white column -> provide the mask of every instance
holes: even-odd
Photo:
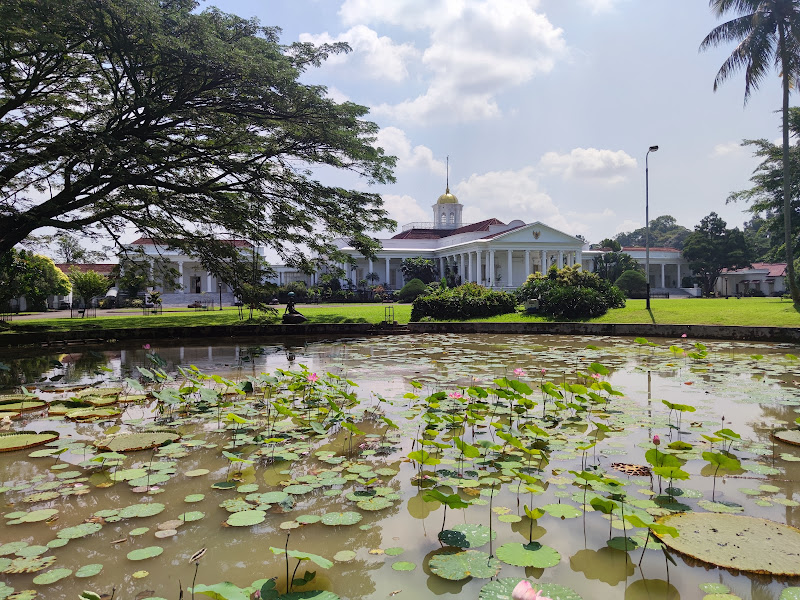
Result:
[[[676,263],[677,277],[677,287],[682,287],[681,271],[681,267],[680,263]]]
[[[476,250],[476,258],[475,279],[476,283],[481,283],[482,267],[482,250]]]
[[[525,250],[525,267],[524,271],[525,281],[527,278],[531,273],[531,259],[530,250]]]
[[[373,269],[373,262],[372,258],[369,258],[368,261],[368,274],[374,272]]]
[[[513,252],[510,248],[507,251],[507,270],[506,287],[512,287],[513,283],[512,272],[513,274],[512,265]]]
[[[209,272],[209,274],[207,274],[207,287],[206,291],[208,292],[212,292],[214,291],[212,285],[212,276]]]
[[[488,259],[490,263],[488,266],[490,267],[490,274],[489,279],[491,287],[495,285],[495,251],[496,250],[492,249],[488,251],[489,256]]]
[[[467,256],[467,278],[466,280],[471,282],[475,281],[473,263],[473,253],[468,251]]]
[[[577,264],[581,266],[581,270],[583,268],[582,265],[582,251],[580,250],[575,251],[576,259]]]
[[[541,250],[540,253],[541,266],[540,267],[542,275],[546,275],[548,266],[547,263],[547,251],[545,250]]]
[[[661,263],[661,287],[664,288],[666,287],[665,278],[665,264]]]
[[[178,261],[177,264],[178,265],[179,279],[178,281],[180,285],[180,290],[179,288],[178,293],[185,294],[185,290],[186,284],[184,280],[184,261]]]
[[[388,287],[390,280],[390,257],[386,257],[385,260],[385,282]]]
[[[445,266],[444,257],[439,257],[439,265],[440,277],[443,277],[445,274]]]
[[[557,259],[557,265],[558,269],[562,269],[563,267],[563,252],[562,250],[558,250]]]

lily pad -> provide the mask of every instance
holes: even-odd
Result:
[[[484,545],[497,537],[496,531],[491,531],[491,539],[490,536],[490,529],[484,525],[476,524],[459,524],[447,530],[441,531],[438,535],[440,541],[447,545],[466,549],[470,548],[474,549]]]
[[[163,548],[158,546],[152,546],[132,551],[127,554],[127,558],[130,560],[135,561],[143,560],[160,556],[163,552]]]
[[[102,528],[102,524],[90,522],[71,527],[68,527],[57,532],[56,537],[63,539],[78,539],[100,531]]]
[[[800,576],[800,530],[786,525],[764,519],[737,515],[710,513],[682,513],[661,517],[657,522],[678,529],[679,536],[674,538],[668,535],[659,536],[662,542],[675,551],[714,565],[741,571],[775,575]],[[774,548],[781,548],[777,553]]]
[[[560,562],[560,554],[554,549],[534,541],[528,544],[514,543],[508,543],[501,546],[497,549],[497,558],[510,565],[524,567],[546,568],[554,566]]]
[[[360,501],[357,504],[358,508],[369,511],[376,511],[385,509],[394,506],[392,502],[386,498],[381,496],[376,496],[374,497]]]
[[[339,525],[352,525],[356,524],[362,520],[362,514],[355,512],[349,511],[347,512],[335,512],[327,513],[322,516],[321,522],[326,525],[332,526]]]
[[[336,553],[333,558],[335,562],[348,562],[352,560],[357,556],[356,552],[349,550],[343,550]]]
[[[480,600],[510,600],[514,589],[521,579],[514,577],[512,578],[503,578],[487,583],[480,591],[478,598]],[[561,585],[553,583],[542,583],[535,581],[531,583],[534,590],[540,590],[544,596],[553,600],[582,600],[581,596],[571,589]]]
[[[475,550],[468,550],[460,552],[437,554],[430,559],[428,566],[432,573],[445,579],[457,581],[471,577],[482,578],[490,578],[496,576],[502,567],[500,561],[492,557],[487,553]]]
[[[246,510],[230,514],[226,522],[227,524],[234,527],[240,527],[256,525],[262,523],[266,518],[266,512],[259,510]]]
[[[20,432],[0,432],[0,452],[7,452],[29,448],[41,445],[57,440],[60,436],[57,432],[51,431],[40,432],[22,431]]]
[[[94,576],[100,573],[103,569],[103,565],[98,563],[81,566],[75,573],[75,577],[80,578],[85,578]]]
[[[119,511],[119,517],[124,518],[122,519],[136,517],[140,518],[154,516],[161,513],[166,508],[163,504],[152,502],[154,503],[141,503],[128,506]]]
[[[398,571],[412,571],[416,568],[416,564],[412,562],[404,561],[399,561],[392,564],[392,569]]]
[[[33,578],[33,583],[37,585],[49,585],[67,577],[72,574],[72,570],[67,568],[56,568],[41,574]]]
[[[573,518],[577,518],[583,514],[581,510],[569,504],[548,504],[541,507],[544,510],[551,516],[562,519]]]
[[[791,430],[774,431],[773,437],[778,440],[789,444],[794,445],[800,446],[800,430],[795,429]]]

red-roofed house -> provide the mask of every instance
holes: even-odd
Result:
[[[753,263],[751,267],[731,271],[725,270],[718,278],[715,285],[715,292],[719,295],[733,296],[746,295],[759,295],[763,294],[767,296],[780,295],[787,290],[785,282],[787,263]]]

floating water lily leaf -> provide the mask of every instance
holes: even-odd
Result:
[[[800,587],[788,587],[783,589],[780,596],[778,600],[800,600]]]
[[[725,594],[730,591],[729,587],[723,584],[719,583],[715,583],[710,582],[698,585],[699,589],[707,594]]]
[[[317,515],[300,515],[295,519],[298,523],[306,525],[307,524],[311,524],[319,522],[321,520],[321,516]]]
[[[441,531],[438,535],[440,541],[447,545],[466,549],[470,548],[474,549],[484,545],[497,537],[497,531],[491,531],[491,539],[490,537],[490,528],[479,524],[459,524],[450,529]]]
[[[570,518],[577,518],[583,514],[581,510],[569,504],[548,504],[540,507],[552,516],[563,519]]]
[[[335,512],[327,513],[322,516],[321,522],[326,525],[332,526],[339,525],[354,525],[362,520],[362,514],[352,511],[347,512]]]
[[[394,506],[392,502],[386,498],[381,496],[375,496],[375,497],[360,501],[357,504],[358,508],[369,511],[375,511],[385,509]]]
[[[789,430],[775,431],[772,436],[780,441],[790,444],[800,446],[800,430]]]
[[[194,470],[188,471],[184,473],[185,476],[190,477],[197,477],[205,475],[211,472],[207,469],[196,469]]]
[[[190,495],[185,496],[184,501],[188,503],[194,503],[202,501],[205,497],[205,495],[203,494],[190,494]]]
[[[284,490],[286,493],[294,495],[302,495],[310,492],[314,489],[312,486],[303,484],[295,484],[287,486]]]
[[[29,431],[22,431],[20,432],[0,432],[0,452],[7,452],[24,449],[41,445],[57,440],[60,437],[59,433],[52,431],[45,431],[40,433]]]
[[[147,527],[139,527],[141,528],[136,528],[130,531],[128,535],[135,536],[139,536],[143,535],[149,531],[150,529]]]
[[[46,556],[42,557],[38,557],[18,558],[13,560],[11,564],[7,568],[2,571],[5,573],[33,573],[44,569],[50,566],[56,561],[56,557],[52,556]]]
[[[404,561],[399,561],[392,564],[392,569],[398,571],[412,571],[416,568],[416,564],[412,562]]]
[[[245,510],[239,512],[233,513],[229,516],[226,522],[229,526],[239,527],[256,525],[262,523],[266,518],[266,512],[259,510]]]
[[[49,546],[36,545],[33,546],[28,546],[19,550],[16,554],[17,557],[35,557],[44,554],[51,549]]]
[[[777,575],[800,576],[800,530],[769,520],[745,516],[711,513],[680,513],[661,517],[657,522],[677,528],[679,537],[659,536],[661,541],[673,550],[711,564],[741,571]],[[775,548],[780,548],[780,552],[775,552]]]
[[[502,567],[500,561],[492,557],[487,553],[475,550],[467,550],[462,552],[452,553],[443,553],[435,555],[431,558],[428,565],[432,573],[445,579],[457,581],[471,577],[482,578],[490,578],[496,576]]]
[[[57,532],[57,537],[63,539],[78,539],[97,532],[102,529],[102,524],[90,522],[71,527],[68,527]]]
[[[65,415],[67,419],[83,421],[91,420],[119,415],[122,411],[116,407],[92,407],[88,408],[75,408],[66,411]]]
[[[178,515],[177,519],[183,522],[192,522],[200,520],[205,517],[205,513],[198,511],[190,511]]]
[[[187,588],[191,594],[201,594],[216,600],[250,600],[250,594],[246,594],[241,588],[229,582],[223,582],[211,585],[199,584],[192,588]]]
[[[263,504],[278,504],[289,498],[289,494],[284,491],[271,491],[259,495],[258,501]]]
[[[497,558],[510,565],[525,567],[545,568],[554,566],[560,562],[560,554],[554,549],[534,541],[528,544],[514,543],[508,543],[501,546],[497,549]]]
[[[487,583],[480,591],[478,598],[480,600],[510,600],[514,589],[521,579],[513,577],[511,578],[503,578]],[[571,589],[561,585],[552,583],[541,583],[537,581],[531,581],[533,589],[540,590],[544,596],[553,600],[582,600],[581,596]]]
[[[98,563],[81,566],[75,573],[75,577],[80,578],[85,578],[94,576],[100,573],[103,569],[103,565]]]
[[[72,574],[72,570],[67,568],[56,568],[41,574],[33,578],[33,583],[37,585],[49,585],[67,577]]]
[[[27,513],[23,516],[18,519],[24,523],[30,523],[44,521],[59,513],[59,509],[42,509]]]
[[[348,562],[352,560],[357,556],[356,552],[349,550],[343,550],[338,552],[334,556],[334,561],[339,562]]]
[[[135,550],[128,553],[127,556],[128,559],[134,561],[138,561],[156,557],[163,553],[163,548],[158,546],[151,546],[144,548]]]
[[[123,519],[136,517],[140,518],[154,516],[161,513],[166,508],[163,504],[152,502],[154,503],[141,503],[128,506],[119,511],[119,517],[123,518]]]

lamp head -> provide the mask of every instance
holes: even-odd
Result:
[[[653,152],[658,151],[659,147],[658,145],[654,145],[649,147],[649,152]]]

